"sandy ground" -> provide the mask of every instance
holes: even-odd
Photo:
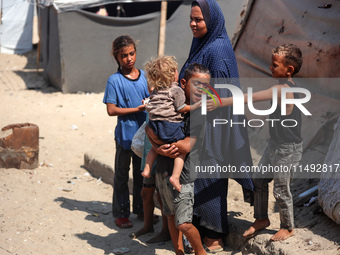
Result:
[[[143,222],[137,220],[135,215],[130,217],[135,227],[123,230],[116,227],[111,212],[112,187],[91,176],[84,168],[84,154],[89,151],[112,152],[112,165],[114,156],[113,134],[116,118],[107,117],[105,106],[102,102],[103,94],[63,94],[49,87],[42,78],[42,70],[36,71],[36,50],[22,56],[0,54],[0,129],[8,124],[29,122],[39,126],[40,135],[40,149],[39,160],[41,166],[33,170],[0,169],[0,254],[111,254],[115,248],[129,247],[131,251],[127,254],[174,254],[171,242],[149,245],[144,242],[155,235],[151,233],[132,241],[128,235],[142,227]],[[218,254],[242,254],[238,250],[243,249],[243,253],[268,254],[340,254],[340,227],[319,212],[316,203],[310,207],[303,207],[295,209],[297,226],[295,237],[275,244],[268,242],[269,238],[279,227],[279,216],[271,194],[270,201],[270,217],[272,225],[255,238],[249,241],[241,240],[240,233],[253,222],[251,206],[243,202],[240,186],[231,180],[228,197],[229,216],[233,233],[228,239],[229,245],[234,248]],[[299,192],[305,184],[296,182],[294,190]],[[254,162],[257,163],[259,156],[253,149]],[[161,223],[155,225],[155,233],[160,231]],[[158,208],[155,213],[160,215]]]

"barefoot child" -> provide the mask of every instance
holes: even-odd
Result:
[[[144,220],[144,224],[142,228],[130,234],[130,236],[134,239],[138,238],[139,236],[154,232],[154,228],[153,225],[158,221],[158,216],[154,215],[154,210],[155,206],[154,199],[154,195],[156,190],[155,179],[156,161],[152,168],[151,176],[149,178],[145,177],[143,179],[143,186],[141,194],[143,200]],[[166,216],[162,215],[162,228],[160,233],[147,241],[145,243],[157,243],[169,241],[171,239],[168,227],[167,220]],[[144,170],[145,163],[147,155],[152,146],[149,140],[145,134],[143,152],[141,164],[141,170]],[[158,192],[156,192],[157,198],[162,212],[162,202],[160,196]],[[146,122],[148,122],[149,118],[147,113]]]
[[[254,102],[258,101],[273,100],[273,89],[277,89],[277,98],[278,106],[276,110],[270,115],[270,119],[276,119],[275,123],[269,126],[270,138],[269,143],[259,163],[259,167],[266,166],[281,166],[290,169],[298,166],[301,159],[303,150],[302,146],[301,127],[301,111],[293,104],[287,104],[286,109],[286,115],[281,115],[281,90],[284,88],[296,87],[292,78],[300,69],[302,65],[302,54],[299,48],[292,44],[284,44],[272,50],[272,62],[270,69],[272,73],[272,77],[278,80],[279,84],[265,90],[253,93],[252,98]],[[254,212],[255,222],[244,232],[243,236],[247,238],[253,237],[258,230],[268,227],[270,223],[268,216],[268,183],[274,179],[274,196],[279,207],[280,219],[281,222],[280,229],[270,240],[277,241],[285,240],[294,234],[294,219],[292,195],[290,191],[290,182],[293,174],[291,171],[285,172],[273,172],[270,176],[264,176],[259,173],[254,174],[253,178],[255,186],[255,195]],[[280,123],[286,119],[295,121],[297,125],[293,127],[281,126]],[[224,98],[222,101],[222,106],[230,106],[233,102],[233,98]],[[300,98],[297,93],[287,92],[286,99]],[[216,107],[210,99],[207,103],[207,110],[212,110]],[[248,100],[248,95],[245,93],[244,98],[246,104]]]
[[[183,91],[178,85],[178,75],[177,68],[178,66],[175,58],[171,56],[162,56],[148,62],[145,66],[149,88],[152,92],[146,108],[149,114],[149,126],[153,131],[156,136],[151,138],[159,145],[168,143],[170,144],[185,138],[183,131],[183,113],[185,113],[198,108],[198,104],[192,106],[185,104],[185,95]],[[176,190],[180,191],[181,187],[179,178],[183,167],[186,154],[180,153],[175,159],[173,173],[170,178],[170,182]],[[147,156],[144,170],[142,174],[145,177],[150,177],[151,169],[158,155],[152,147]]]
[[[138,69],[134,66],[136,59],[136,47],[135,43],[131,37],[126,34],[115,39],[112,44],[112,54],[118,64],[118,71],[109,77],[107,83],[103,101],[107,106],[107,112],[109,116],[118,116],[117,123],[115,130],[116,151],[115,160],[115,168],[112,211],[117,226],[121,228],[131,228],[132,224],[129,219],[130,211],[130,204],[128,184],[131,158],[133,162],[133,213],[143,216],[143,202],[140,194],[142,189],[143,178],[140,174],[141,159],[131,151],[131,143],[133,136],[146,119],[145,105],[141,101],[149,96],[144,71]]]

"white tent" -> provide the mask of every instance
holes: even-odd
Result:
[[[17,54],[21,54],[32,50],[32,41],[33,19],[34,1],[20,0],[2,0],[1,3],[0,39],[0,53]]]

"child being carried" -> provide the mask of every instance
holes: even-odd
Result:
[[[151,137],[151,143],[153,142],[159,145],[166,144],[170,144],[185,138],[185,135],[182,130],[183,128],[183,114],[187,112],[195,110],[199,107],[199,102],[191,106],[186,104],[185,103],[186,98],[182,88],[178,86],[178,73],[177,71],[178,65],[174,56],[162,56],[148,62],[145,66],[145,70],[147,74],[147,78],[149,90],[152,91],[149,102],[146,107],[146,109],[149,114],[149,126],[155,135]],[[179,179],[182,171],[186,154],[181,153],[175,158],[173,172],[170,181],[176,190],[180,191],[181,187]],[[147,155],[145,167],[142,173],[143,177],[150,177],[151,169],[158,153],[152,148]]]

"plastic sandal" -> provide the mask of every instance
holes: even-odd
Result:
[[[128,228],[132,228],[133,226],[132,224],[128,218],[117,218],[115,221],[116,225],[120,228],[124,229]]]

